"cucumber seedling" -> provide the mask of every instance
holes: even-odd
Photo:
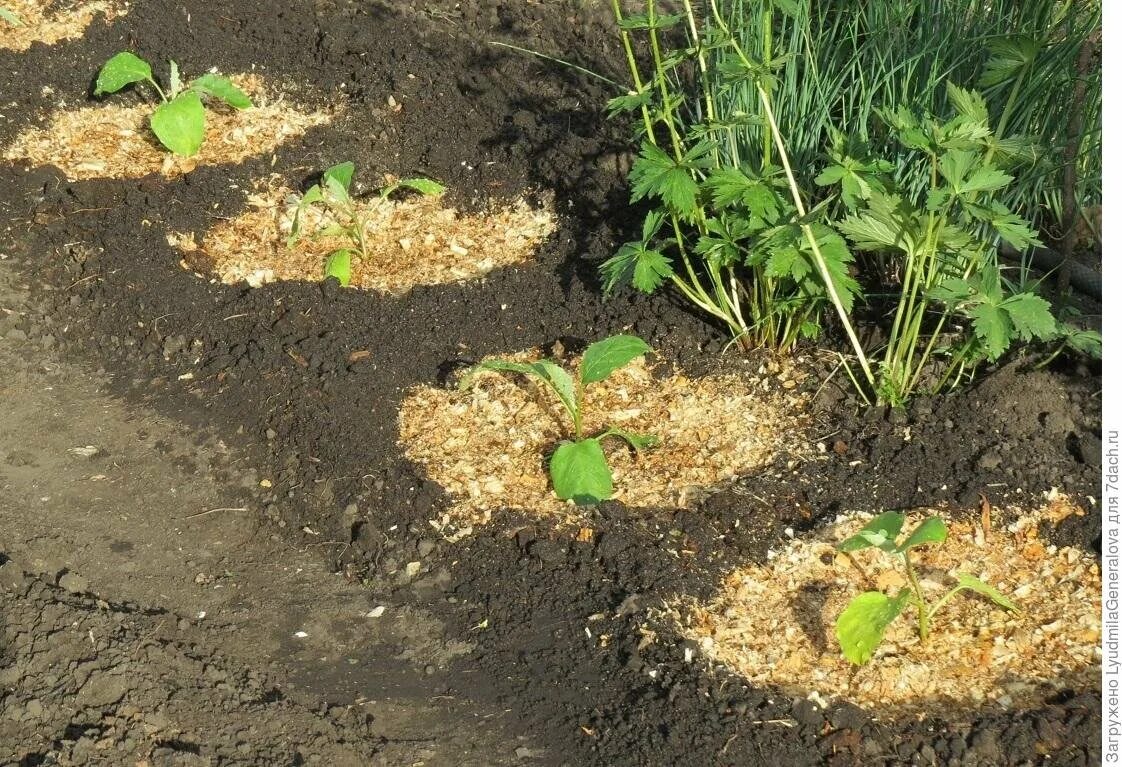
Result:
[[[557,396],[571,420],[571,439],[563,440],[550,457],[549,469],[554,491],[561,500],[572,500],[581,506],[610,499],[614,492],[611,471],[601,444],[604,439],[614,437],[624,440],[635,451],[653,447],[657,438],[610,427],[593,437],[586,437],[584,430],[584,406],[586,386],[608,378],[612,373],[651,350],[644,340],[624,333],[591,344],[582,357],[576,379],[554,362],[543,360],[525,363],[496,360],[485,361],[471,368],[462,377],[458,386],[462,392],[468,388],[474,375],[482,371],[490,371],[521,374],[540,380]]]
[[[921,643],[927,640],[932,618],[954,597],[963,591],[972,591],[988,599],[1003,609],[1018,613],[1019,608],[996,589],[973,575],[960,572],[954,573],[958,583],[932,605],[928,603],[910,555],[915,547],[943,543],[948,535],[944,520],[936,516],[926,518],[901,542],[897,542],[905,520],[903,512],[891,511],[875,517],[853,536],[838,544],[837,549],[846,554],[869,548],[876,548],[902,562],[909,587],[903,587],[893,598],[879,591],[867,591],[854,598],[836,620],[836,634],[845,657],[857,666],[867,663],[883,640],[886,628],[910,606],[915,606],[918,614],[918,630]]]
[[[18,27],[23,26],[23,23],[17,14],[2,6],[0,6],[0,20],[1,20],[13,26]]]
[[[334,251],[327,257],[324,267],[324,278],[335,277],[343,287],[350,285],[352,257],[364,258],[368,255],[367,242],[367,215],[351,194],[355,166],[351,161],[329,167],[323,174],[320,182],[307,190],[297,204],[288,239],[288,247],[293,247],[302,234],[301,217],[312,206],[319,205],[325,213],[312,236],[319,237],[344,237],[350,241],[349,246]],[[378,194],[383,200],[400,189],[411,189],[425,195],[438,196],[447,191],[441,184],[426,178],[392,179]]]
[[[168,89],[163,89],[154,78],[151,67],[146,61],[127,51],[116,54],[104,64],[98,75],[94,92],[95,96],[117,92],[130,85],[141,83],[149,85],[162,101],[149,116],[150,128],[162,145],[175,154],[186,157],[196,156],[205,139],[206,117],[203,98],[219,100],[238,110],[243,110],[253,106],[249,96],[229,79],[215,74],[206,74],[189,82],[182,82],[176,62],[169,61]]]

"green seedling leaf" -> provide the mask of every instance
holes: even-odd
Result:
[[[115,55],[105,63],[99,72],[94,91],[95,97],[107,93],[114,93],[131,84],[139,82],[152,80],[152,71],[149,64],[132,53],[125,51]]]
[[[246,93],[229,79],[215,74],[206,74],[190,82],[190,88],[205,95],[219,99],[235,109],[242,110],[252,107],[252,101]]]
[[[344,249],[340,249],[335,251],[329,255],[325,262],[324,273],[325,278],[335,277],[339,282],[341,286],[345,287],[349,285],[351,280],[351,266],[352,254],[350,250]]]
[[[3,7],[0,7],[0,19],[8,23],[13,26],[19,27],[23,26],[23,22],[21,20],[15,13]]]
[[[904,589],[893,599],[878,591],[866,592],[854,598],[838,618],[836,625],[836,634],[845,657],[854,665],[863,665],[869,661],[883,640],[885,630],[901,613],[909,603],[911,596],[910,590]]]
[[[439,196],[445,193],[447,190],[445,186],[433,180],[425,178],[411,178],[398,181],[396,186],[412,189],[426,196]]]
[[[502,360],[486,360],[468,369],[460,378],[458,386],[459,391],[465,391],[471,386],[472,380],[476,374],[482,371],[505,372],[516,373],[533,376],[545,380],[544,375],[533,367],[531,363],[510,362]]]
[[[903,553],[917,546],[933,543],[940,543],[946,540],[947,534],[947,527],[940,517],[928,517],[896,548],[897,553]]]
[[[583,355],[580,368],[580,380],[583,385],[601,381],[636,358],[652,351],[648,344],[640,338],[625,334],[620,334],[591,344]]]
[[[1020,612],[1020,608],[995,588],[981,580],[967,573],[955,573],[960,588],[972,591],[986,597],[1002,608],[1014,612]]]
[[[895,511],[890,511],[881,514],[871,520],[856,534],[838,544],[837,548],[844,553],[851,553],[865,548],[874,547],[890,553],[895,550],[895,541],[903,526],[905,518],[903,513]]]
[[[324,173],[322,178],[323,184],[328,186],[335,185],[343,191],[343,195],[339,195],[339,199],[344,200],[348,197],[352,182],[355,169],[354,162],[346,162],[329,167]]]
[[[150,117],[151,128],[164,146],[177,155],[189,157],[197,154],[204,140],[206,120],[204,107],[198,94],[192,91],[187,91],[168,102],[157,107]]]
[[[180,72],[177,63],[173,60],[169,60],[169,97],[177,96],[182,87],[182,82],[180,76]]]
[[[610,469],[599,440],[592,438],[577,442],[565,441],[555,450],[550,460],[550,473],[555,493],[563,500],[572,500],[581,506],[608,500],[614,492]]]
[[[658,444],[658,438],[652,435],[645,435],[613,427],[608,429],[596,437],[595,439],[602,441],[606,438],[611,437],[617,437],[626,441],[633,450],[637,452],[653,447]]]
[[[575,420],[578,409],[573,378],[562,368],[549,360],[542,360],[528,363],[512,362],[501,360],[486,360],[469,369],[460,379],[459,388],[462,392],[470,387],[471,380],[477,372],[484,370],[522,374],[536,378],[547,384],[558,396],[565,408]]]

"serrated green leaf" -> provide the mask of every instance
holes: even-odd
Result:
[[[905,519],[905,515],[897,511],[887,511],[875,517],[867,523],[854,535],[838,544],[836,548],[845,553],[851,553],[866,548],[875,547],[887,552],[894,552],[896,539],[902,529]]]
[[[765,276],[775,279],[789,278],[796,282],[800,282],[813,272],[813,268],[798,248],[793,246],[786,246],[770,250],[765,261]]]
[[[959,114],[979,123],[988,123],[989,113],[984,97],[978,92],[961,88],[948,80],[946,87],[948,99]]]
[[[580,367],[580,379],[583,385],[601,381],[633,360],[651,351],[651,347],[643,339],[627,334],[619,334],[591,344],[584,353]]]
[[[603,289],[605,293],[611,293],[619,283],[626,282],[639,291],[648,294],[657,289],[673,272],[672,264],[666,256],[659,251],[647,248],[641,242],[632,242],[624,244],[617,253],[598,267],[604,281]]]
[[[1009,314],[999,306],[988,302],[981,302],[969,308],[968,313],[972,319],[974,332],[981,343],[986,356],[991,362],[997,360],[1009,347],[1012,331],[1012,324]]]
[[[699,188],[688,169],[678,163],[660,148],[648,142],[644,146],[629,175],[632,188],[631,202],[635,203],[645,198],[661,200],[669,209],[681,215],[688,215],[695,207]]]
[[[619,28],[626,30],[658,30],[667,29],[677,25],[684,17],[680,14],[657,14],[653,16],[644,13],[631,15],[619,20]]]
[[[642,107],[651,105],[652,95],[650,89],[646,89],[641,92],[632,92],[613,98],[609,100],[606,107],[609,117],[615,117],[621,114],[634,112],[640,110]]]
[[[114,93],[131,84],[139,82],[152,80],[152,70],[148,63],[131,52],[124,51],[115,55],[104,64],[99,72],[95,86],[94,95],[98,96],[108,93]]]
[[[1013,612],[1020,612],[1020,608],[997,589],[972,575],[965,573],[954,573],[960,587],[974,592],[986,597],[999,606]]]
[[[328,256],[325,262],[324,269],[324,274],[325,278],[333,277],[339,280],[340,285],[344,287],[349,286],[351,279],[351,268],[352,254],[350,250],[346,249],[341,249],[335,251]]]
[[[1102,359],[1102,339],[1101,334],[1095,331],[1076,328],[1070,325],[1065,324],[1061,330],[1065,343],[1073,349],[1094,359]]]
[[[854,598],[838,618],[835,631],[844,656],[854,665],[863,665],[869,661],[883,640],[886,629],[902,612],[908,604],[911,596],[910,590],[904,589],[893,599],[878,591],[866,592]]]
[[[206,116],[204,107],[198,94],[188,90],[156,108],[150,118],[151,128],[163,145],[177,155],[191,157],[198,153],[205,137]]]
[[[947,536],[947,526],[940,517],[928,517],[896,548],[897,553],[903,553],[917,546],[933,543],[940,543],[945,541]]]
[[[1056,322],[1051,310],[1051,303],[1032,293],[1018,293],[1002,301],[1001,306],[1008,314],[1019,337],[1024,340],[1043,339],[1051,338],[1057,331]]]
[[[593,438],[576,442],[566,441],[561,443],[550,458],[550,473],[554,491],[561,500],[571,500],[580,505],[594,504],[611,498],[614,492],[611,473],[600,442]]]
[[[996,191],[1003,188],[1013,181],[1013,177],[995,168],[983,166],[970,174],[958,191],[963,194],[974,192]]]
[[[253,106],[251,99],[244,91],[229,79],[215,74],[206,74],[190,82],[190,88],[213,98],[217,98],[232,107],[239,110],[247,109]]]

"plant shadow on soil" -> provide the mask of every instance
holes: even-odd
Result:
[[[1037,710],[899,722],[841,704],[824,711],[685,661],[684,642],[657,624],[658,641],[639,649],[647,609],[683,591],[706,598],[729,567],[763,557],[788,527],[802,531],[841,509],[946,504],[970,509],[983,491],[993,500],[1029,498],[1056,485],[1077,496],[1097,494],[1100,421],[1095,371],[1006,367],[969,388],[939,401],[918,400],[906,411],[861,410],[841,387],[826,383],[818,400],[814,436],[827,448],[819,459],[789,470],[783,457],[759,475],[737,482],[690,511],[635,512],[609,502],[592,513],[593,542],[582,543],[546,523],[497,510],[492,524],[455,545],[442,540],[429,525],[447,505],[442,491],[403,458],[396,442],[396,413],[403,393],[412,384],[437,380],[450,361],[628,330],[650,341],[668,361],[702,373],[722,364],[720,333],[666,295],[601,300],[593,271],[635,219],[626,212],[619,126],[606,126],[599,110],[609,93],[569,71],[487,46],[496,37],[564,57],[581,50],[604,66],[614,35],[602,19],[574,25],[569,2],[428,4],[426,11],[318,3],[232,4],[220,14],[194,0],[175,7],[186,27],[169,26],[165,10],[140,5],[108,28],[93,27],[85,39],[16,57],[0,52],[0,68],[26,74],[0,86],[0,100],[21,104],[0,127],[5,142],[50,101],[34,83],[61,93],[84,93],[89,73],[125,43],[154,60],[174,54],[184,71],[261,69],[276,82],[304,82],[301,98],[343,101],[349,111],[337,122],[238,167],[202,167],[182,178],[68,183],[52,170],[0,169],[0,203],[20,236],[12,256],[36,286],[37,307],[17,326],[32,336],[53,334],[62,353],[109,370],[118,394],[225,439],[273,484],[253,489],[249,505],[307,545],[306,526],[339,545],[324,548],[334,565],[401,605],[424,607],[442,618],[449,640],[471,643],[472,652],[433,671],[453,695],[512,710],[506,724],[531,731],[548,750],[539,761],[573,764],[855,764],[930,761],[979,764],[1031,762],[1045,749],[1054,764],[1096,764],[1100,714],[1097,694],[1071,694]],[[396,298],[309,284],[275,284],[257,291],[211,283],[181,270],[166,231],[204,231],[216,218],[240,212],[252,182],[276,171],[297,182],[344,158],[357,161],[359,179],[381,172],[426,174],[449,185],[463,205],[536,187],[556,194],[564,221],[535,264],[494,273],[482,282],[418,289]],[[1094,512],[1054,530],[1055,541],[1095,548],[1100,523]],[[830,375],[828,363],[812,360],[811,392]],[[404,567],[416,560],[422,570],[407,578]]]

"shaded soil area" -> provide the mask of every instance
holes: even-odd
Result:
[[[1072,690],[1038,709],[902,719],[840,703],[826,709],[749,686],[710,666],[647,611],[679,593],[707,597],[728,568],[761,558],[785,536],[838,511],[946,503],[949,514],[977,506],[978,498],[1028,500],[1056,486],[1078,497],[1098,496],[1101,383],[1095,372],[1062,360],[1043,371],[1019,360],[952,396],[889,412],[862,408],[848,393],[829,356],[806,353],[807,391],[815,396],[814,460],[789,464],[786,456],[686,511],[604,505],[590,512],[585,536],[496,508],[490,525],[452,543],[433,526],[449,502],[396,445],[398,405],[410,385],[448,382],[451,372],[488,354],[561,343],[571,351],[608,334],[629,331],[649,340],[663,360],[697,373],[767,365],[766,356],[721,355],[721,334],[667,295],[601,298],[592,270],[636,221],[627,208],[622,128],[602,120],[603,87],[569,70],[487,44],[498,39],[567,58],[612,76],[614,38],[606,19],[587,15],[576,1],[397,4],[283,1],[269,4],[141,3],[109,26],[95,24],[80,41],[0,56],[0,145],[43,117],[62,94],[79,104],[101,62],[126,45],[154,60],[174,56],[184,71],[258,71],[310,104],[345,104],[340,120],[239,166],[203,167],[182,178],[68,182],[55,168],[0,167],[1,254],[33,297],[9,300],[0,318],[0,337],[26,360],[48,354],[107,373],[116,396],[223,444],[237,460],[210,461],[205,476],[251,524],[245,546],[274,537],[315,556],[341,581],[374,596],[367,606],[412,616],[371,643],[352,643],[333,672],[298,654],[289,658],[291,679],[319,677],[318,696],[347,707],[388,682],[387,657],[408,666],[414,699],[452,701],[429,718],[435,738],[480,727],[471,710],[492,712],[503,756],[429,755],[427,763],[656,764],[945,764],[1098,763],[1099,694]],[[397,298],[325,285],[277,283],[256,290],[207,282],[181,269],[167,231],[203,233],[217,220],[239,214],[255,181],[277,172],[294,185],[311,183],[326,166],[355,160],[360,180],[390,173],[438,178],[466,208],[521,192],[553,194],[562,223],[533,262],[460,285],[421,287]],[[368,759],[387,730],[350,708],[338,717],[267,698],[272,677],[218,663],[248,695],[207,687],[189,725],[204,732],[211,711],[233,707],[253,719],[296,718],[307,732]],[[142,640],[155,618],[97,611],[43,581],[22,579],[12,589],[11,626],[49,609],[68,611],[121,639],[104,644],[104,670],[129,644],[185,674],[222,643],[190,651],[174,637]],[[249,756],[238,756],[236,738],[202,754],[216,763],[285,763],[284,745],[249,739]],[[1051,533],[1055,541],[1095,549],[1101,528],[1096,505]],[[145,670],[115,703],[150,694]],[[51,709],[71,689],[50,686],[41,704]],[[2,706],[29,705],[8,695]]]

